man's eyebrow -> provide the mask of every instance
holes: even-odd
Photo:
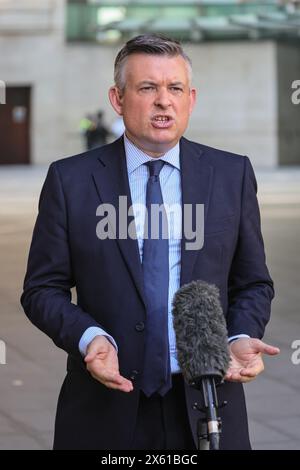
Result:
[[[157,83],[151,80],[144,80],[140,82],[139,81],[138,86],[145,85],[145,84],[148,85],[152,85],[156,86],[157,84]]]
[[[138,86],[147,85],[151,85],[156,86],[158,85],[157,82],[154,81],[149,79],[150,80],[144,80],[138,83]],[[169,86],[180,86],[184,87],[184,83],[180,81],[170,82]]]

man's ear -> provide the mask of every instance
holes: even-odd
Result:
[[[122,99],[122,95],[120,89],[116,86],[112,86],[109,90],[109,99],[112,106],[117,113],[118,114],[121,116],[123,115],[122,104],[123,100]]]
[[[196,101],[196,97],[197,95],[196,90],[195,88],[191,88],[190,91],[190,114],[191,114],[194,108]]]

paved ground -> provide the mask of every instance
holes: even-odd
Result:
[[[65,369],[65,353],[57,349],[48,338],[33,327],[22,312],[19,302],[31,234],[37,208],[37,200],[46,168],[0,167],[0,337],[6,344],[6,365],[0,365],[0,449],[51,449],[56,400]],[[254,382],[246,386],[252,441],[254,449],[300,449],[300,409],[299,405],[300,383],[300,365],[293,365],[291,361],[291,343],[300,338],[300,318],[299,313],[300,293],[300,167],[285,170],[258,172],[259,196],[262,213],[263,229],[269,266],[276,285],[277,295],[273,305],[273,316],[265,340],[280,347],[282,351],[280,357],[267,360],[265,373]]]

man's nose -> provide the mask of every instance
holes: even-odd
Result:
[[[170,96],[170,95],[167,89],[166,88],[162,88],[158,90],[155,99],[155,105],[164,109],[169,107],[171,103]]]

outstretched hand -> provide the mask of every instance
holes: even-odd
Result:
[[[262,355],[265,354],[273,356],[279,354],[280,350],[276,347],[267,344],[258,339],[252,338],[241,338],[231,343],[229,347],[231,359],[229,368],[225,376],[225,380],[235,382],[248,382],[252,380],[264,370],[264,365]]]
[[[93,378],[97,380],[107,387],[113,389],[125,392],[129,392],[133,390],[133,385],[131,381],[120,375],[118,357],[116,349],[105,336],[98,335],[92,340],[87,349],[87,354],[84,359],[87,365],[87,370],[89,371]]]

